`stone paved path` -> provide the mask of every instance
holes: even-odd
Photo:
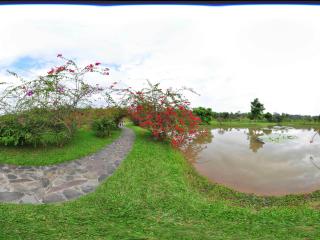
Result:
[[[127,128],[123,128],[121,136],[114,142],[101,151],[89,156],[76,160],[56,165],[46,166],[17,166],[5,164],[0,164],[0,202],[25,203],[39,204],[65,201],[77,198],[82,195],[92,192],[102,181],[112,174],[131,149],[134,141],[134,134],[132,130]]]

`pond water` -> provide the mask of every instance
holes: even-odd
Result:
[[[320,130],[311,128],[302,129],[282,127],[270,127],[268,128],[217,128],[211,129],[210,133],[205,137],[196,139],[193,144],[184,149],[184,153],[190,160],[199,173],[205,176],[212,181],[242,192],[251,193],[258,195],[280,195],[306,193],[320,189],[320,139],[319,135],[315,136],[313,143],[309,143],[315,133]]]

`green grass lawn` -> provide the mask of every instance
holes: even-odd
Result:
[[[74,201],[50,205],[24,205],[0,204],[0,239],[120,239],[251,239],[320,239],[320,192],[308,195],[264,198],[235,192],[219,185],[211,184],[204,178],[197,175],[193,169],[178,151],[172,149],[169,145],[153,141],[149,134],[137,127],[133,127],[137,135],[136,141],[132,150],[113,175],[98,187],[97,191]]]
[[[70,143],[69,143],[63,147],[56,147],[54,146],[45,148],[43,147],[39,148],[27,147],[8,147],[0,146],[0,163],[6,163],[20,165],[47,165],[59,163],[70,160],[74,160],[76,159],[90,154],[96,152],[115,140],[120,134],[120,130],[118,131],[114,131],[110,137],[104,138],[99,138],[94,135],[92,131],[80,129],[76,134]]]

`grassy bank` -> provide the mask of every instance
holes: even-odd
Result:
[[[279,123],[263,121],[256,121],[246,120],[238,121],[234,120],[228,121],[223,121],[219,122],[215,120],[214,120],[210,122],[210,126],[217,127],[221,127],[219,126],[226,127],[259,127],[278,126],[282,126],[301,127],[313,127],[320,128],[320,122],[314,122],[300,121],[280,122]]]
[[[320,215],[320,193],[303,196],[291,196],[279,198],[263,198],[234,192],[224,187],[208,183],[205,179],[197,175],[179,152],[172,149],[169,145],[155,142],[151,138],[149,134],[139,128],[134,127],[137,136],[133,149],[114,174],[97,189],[97,191],[72,202],[41,206],[25,205],[0,204],[0,239],[171,239],[319,239],[320,235],[319,223]]]
[[[18,165],[47,165],[54,164],[76,159],[96,152],[115,140],[120,134],[120,130],[118,131],[114,131],[110,137],[104,138],[99,138],[94,135],[92,131],[80,129],[76,134],[70,143],[62,147],[57,147],[53,146],[44,148],[44,147],[37,148],[29,147],[8,147],[0,146],[0,163],[6,163]]]

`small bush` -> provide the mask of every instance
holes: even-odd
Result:
[[[117,125],[114,119],[111,119],[104,117],[100,119],[95,119],[92,124],[92,129],[97,137],[104,137],[109,136],[111,135],[111,131],[116,129],[117,127]]]
[[[67,125],[63,122],[57,122],[54,116],[55,112],[45,111],[30,111],[25,113],[5,115],[0,118],[0,144],[7,146],[24,146],[31,145],[35,147],[40,146],[45,146],[52,145],[61,146],[65,144],[70,141],[76,129],[74,125],[75,124]]]

